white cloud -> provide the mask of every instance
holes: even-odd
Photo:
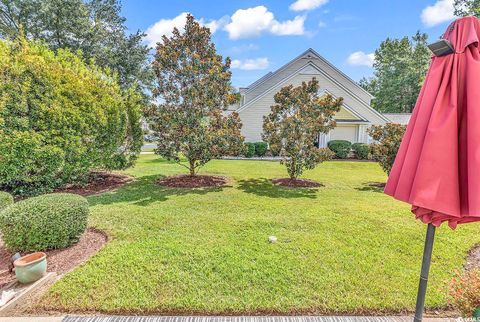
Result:
[[[285,35],[302,35],[305,33],[304,29],[304,25],[305,17],[301,16],[297,16],[292,20],[288,20],[284,22],[280,23],[276,21],[271,25],[271,29],[270,30],[273,34],[282,36]]]
[[[323,28],[327,26],[327,24],[325,22],[321,21],[319,21],[318,26],[318,27]]]
[[[367,54],[362,51],[358,51],[349,55],[347,59],[347,63],[350,65],[357,66],[365,66],[372,67],[374,62],[374,57],[375,59],[374,53]]]
[[[329,1],[327,0],[298,0],[296,1],[290,5],[289,9],[295,11],[303,11],[312,10],[324,5]]]
[[[260,70],[268,68],[269,64],[268,58],[256,58],[256,59],[236,60],[232,60],[231,67],[232,69],[251,70]]]
[[[454,11],[454,0],[438,0],[436,3],[423,9],[421,15],[421,19],[424,25],[428,27],[432,27],[437,25],[454,19],[455,18]]]
[[[211,33],[213,34],[221,28],[226,24],[228,23],[229,18],[230,17],[226,16],[218,20],[213,20],[207,23],[203,18],[202,18],[198,20],[200,25],[204,26],[210,29]]]
[[[151,26],[145,31],[146,35],[145,39],[151,47],[155,47],[156,43],[161,41],[163,35],[170,37],[172,34],[175,27],[182,31],[186,23],[186,19],[188,14],[187,12],[183,12],[174,18],[170,19],[161,19]],[[226,23],[226,18],[222,18],[219,20],[214,20],[207,22],[201,17],[198,21],[200,25],[205,26],[209,28],[212,34],[214,33]]]
[[[264,5],[251,8],[237,10],[231,17],[231,21],[225,26],[225,30],[229,33],[229,38],[232,39],[246,38],[259,36],[263,33],[268,32],[275,35],[302,35],[305,33],[304,26],[305,17],[301,16],[297,16],[293,20],[289,20],[282,22],[276,20],[273,13],[269,11]]]

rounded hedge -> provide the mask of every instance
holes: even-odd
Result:
[[[41,251],[52,249],[68,247],[78,240],[79,236],[84,232],[87,226],[87,220],[89,212],[89,206],[88,201],[83,197],[78,195],[58,193],[60,194],[48,194],[24,200],[14,204],[0,213],[0,229],[3,240],[8,249],[14,251]]]
[[[363,143],[355,143],[351,146],[354,151],[358,159],[365,160],[369,158],[370,145]]]
[[[337,158],[343,159],[347,158],[352,146],[351,142],[350,142],[346,140],[331,140],[333,141],[329,141],[327,145],[330,150],[334,152]]]
[[[13,198],[10,194],[6,192],[0,191],[0,211],[1,211],[10,205],[14,203],[14,199]]]
[[[268,149],[268,146],[266,142],[256,142],[255,144],[254,142],[255,148],[255,155],[259,157],[264,157]]]
[[[255,154],[255,144],[253,143],[247,143],[249,142],[245,143],[246,149],[245,157],[250,158],[254,156]]]

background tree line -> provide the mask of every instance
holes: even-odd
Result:
[[[18,195],[30,195],[48,192],[67,183],[85,183],[92,170],[104,170],[123,169],[134,164],[143,143],[143,135],[140,122],[145,108],[150,104],[149,92],[152,88],[153,78],[149,48],[141,42],[144,36],[143,32],[128,33],[119,0],[0,0],[0,190],[6,190]]]
[[[0,0],[0,37],[4,39],[13,39],[23,33],[29,40],[42,40],[53,50],[68,48],[75,52],[81,50],[83,58],[88,63],[92,58],[99,67],[111,69],[118,74],[120,85],[124,88],[134,85],[138,85],[140,89],[151,89],[153,78],[149,48],[142,41],[145,35],[140,31],[129,34],[125,25],[126,19],[121,16],[121,6],[119,0]]]
[[[363,88],[376,97],[372,101],[372,107],[383,113],[411,113],[414,107],[430,64],[431,54],[427,46],[428,40],[427,34],[418,32],[412,37],[404,37],[400,39],[387,39],[383,41],[375,52],[374,71],[373,77],[361,79],[359,83]],[[397,124],[387,124],[383,126],[373,126],[368,130],[369,134],[376,142],[370,146],[370,152],[373,159],[379,162],[385,172],[389,175],[406,128],[406,126]],[[471,16],[480,17],[480,0],[454,0],[454,13],[456,17]]]
[[[388,38],[381,42],[379,48],[375,51],[374,68],[373,76],[369,78],[364,78],[359,81],[361,86],[375,97],[372,102],[372,107],[383,113],[411,113],[415,104],[427,72],[431,59],[431,53],[427,46],[429,41],[426,33],[422,33],[418,31],[414,36],[397,39]],[[454,7],[455,11],[455,15],[459,17],[472,15],[480,17],[480,0],[455,0]]]

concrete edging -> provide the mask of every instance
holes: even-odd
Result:
[[[57,274],[54,272],[49,272],[39,280],[31,284],[24,285],[19,283],[17,280],[9,284],[1,290],[14,289],[17,293],[14,298],[7,303],[7,304],[0,308],[0,317],[9,316],[10,313],[21,307],[25,307],[29,300],[30,300],[37,295],[39,295],[39,291],[48,283],[56,279]]]

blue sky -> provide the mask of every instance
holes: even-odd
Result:
[[[176,25],[181,25],[184,20],[182,13],[191,12],[199,21],[215,30],[213,39],[220,54],[231,57],[234,62],[232,82],[234,86],[239,87],[248,85],[269,71],[273,71],[311,47],[352,78],[356,80],[372,74],[371,63],[372,54],[383,39],[388,37],[395,38],[412,35],[418,30],[428,33],[431,40],[439,37],[453,17],[453,0],[275,0],[244,0],[240,1],[216,0],[178,0],[174,1],[154,0],[122,0],[122,13],[127,19],[128,28],[133,31],[139,29],[148,33],[147,42],[154,43],[163,34],[167,33]]]

